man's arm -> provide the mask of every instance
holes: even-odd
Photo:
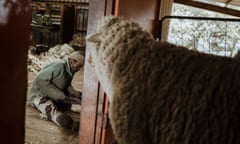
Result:
[[[57,87],[56,87],[54,83],[52,83],[52,80],[62,73],[62,72],[64,69],[64,65],[61,65],[61,63],[59,64],[51,64],[47,67],[41,70],[37,76],[36,77],[36,81],[38,85],[38,86],[42,92],[52,99],[56,101],[65,100],[65,96],[64,92]]]

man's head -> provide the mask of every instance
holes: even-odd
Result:
[[[84,62],[84,56],[78,51],[74,51],[74,52],[70,54],[68,58],[69,60],[69,62],[70,68],[72,72],[76,72],[79,71],[82,66],[83,66]]]

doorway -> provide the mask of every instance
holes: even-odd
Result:
[[[67,1],[45,1],[33,0],[31,3],[31,15],[30,34],[28,51],[27,72],[27,90],[29,91],[30,88],[34,79],[40,70],[45,66],[59,59],[66,59],[71,53],[75,51],[79,51],[85,57],[85,38],[87,29],[88,13],[88,1],[84,0],[65,2]],[[25,144],[72,144],[77,144],[79,140],[79,133],[74,131],[66,130],[58,126],[54,123],[45,119],[45,118],[41,116],[39,111],[30,106],[31,105],[26,104],[25,125]],[[83,78],[83,67],[81,67],[79,72],[75,73],[72,81],[72,85],[75,90],[82,92]],[[74,112],[69,110],[64,112],[74,120],[79,122],[81,113]]]

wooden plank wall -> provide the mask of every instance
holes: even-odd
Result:
[[[142,0],[141,1],[137,0],[131,0],[131,2],[126,0],[119,0],[118,15],[126,18],[131,19],[137,22],[144,28],[150,32],[155,36],[157,35],[157,27],[158,23],[159,15],[160,4],[161,0],[150,0],[146,1]]]

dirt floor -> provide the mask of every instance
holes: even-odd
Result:
[[[49,121],[42,119],[41,120],[40,113],[36,110],[31,107],[27,106],[26,106],[25,127],[25,144],[78,144],[79,136],[78,132],[74,132],[65,130],[59,127],[55,124]],[[80,71],[76,73],[73,79],[72,84],[74,88],[80,91],[82,90],[82,86],[83,70],[80,70]],[[69,111],[70,112],[67,112],[72,118],[78,121],[80,120],[80,114],[78,113],[73,112]],[[34,73],[29,72],[28,75],[28,86],[30,86],[33,79],[34,79],[35,75]]]

